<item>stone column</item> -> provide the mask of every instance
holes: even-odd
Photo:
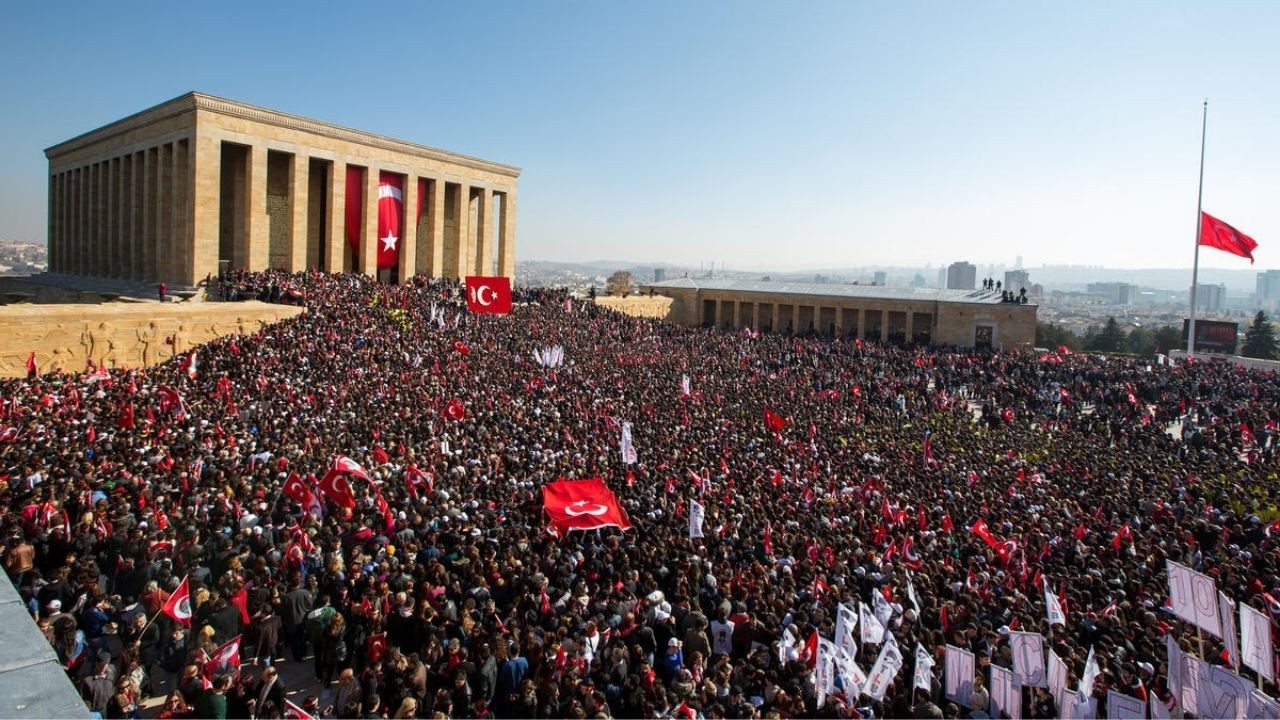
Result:
[[[403,177],[403,181],[401,230],[399,268],[399,276],[393,279],[399,284],[404,284],[416,274],[417,250],[417,226],[418,178],[410,174]]]
[[[266,202],[267,184],[268,151],[265,146],[255,145],[247,148],[249,167],[245,187],[247,212],[245,236],[247,268],[252,271],[260,271],[269,268],[269,253],[270,243]]]
[[[718,328],[722,325],[724,301],[717,298],[714,302],[715,304],[713,325]]]
[[[343,160],[335,159],[332,163],[328,193],[328,208],[329,216],[327,245],[325,255],[325,271],[332,273],[345,271],[344,263],[346,243],[345,236],[345,202],[346,164]]]
[[[752,303],[751,320],[751,325],[752,329],[758,331],[760,327],[759,316],[760,303],[756,302]]]
[[[910,309],[908,309],[905,314],[905,342],[910,344],[913,340],[913,329],[914,325],[913,320],[914,312]]]
[[[476,265],[473,272],[477,275],[486,276],[494,275],[493,261],[492,223],[493,207],[493,194],[490,188],[481,188],[478,204],[476,236]]]
[[[191,216],[190,233],[192,277],[198,280],[208,276],[216,277],[219,271],[220,247],[220,204],[229,200],[221,197],[221,142],[204,134],[196,134],[188,151],[191,165],[189,176],[191,184]]]
[[[465,183],[459,184],[458,201],[457,226],[458,237],[456,266],[460,281],[474,272],[473,266],[474,250],[471,235],[471,218],[470,205],[471,186]]]
[[[86,274],[92,276],[103,276],[102,233],[102,170],[101,163],[96,162],[89,165],[88,172],[89,207],[87,216],[88,222],[88,266]]]
[[[81,265],[80,256],[80,248],[82,240],[81,228],[82,208],[82,199],[81,168],[76,168],[69,171],[70,177],[69,208],[70,222],[67,255],[66,272],[73,274],[79,274]]]
[[[379,173],[377,169],[371,166],[365,170],[364,195],[362,209],[363,229],[359,246],[360,250],[360,273],[376,278],[378,274],[377,263],[377,254],[380,241],[378,234],[378,199]]]
[[[860,308],[856,310],[857,314],[857,326],[856,337],[862,338],[866,338],[866,327],[865,314],[866,312],[864,308]]]
[[[444,233],[446,186],[444,180],[434,179],[428,181],[428,195],[426,209],[428,216],[428,225],[427,240],[430,258],[428,271],[430,276],[434,278],[444,277]]]
[[[309,204],[310,162],[307,156],[294,153],[290,160],[289,197],[292,218],[291,227],[289,271],[298,272],[307,269],[308,247],[308,212]]]
[[[882,343],[887,342],[888,338],[889,322],[889,310],[879,310],[877,311],[880,315],[880,340]]]
[[[138,265],[139,271],[137,280],[154,281],[155,263],[155,208],[154,193],[156,169],[156,148],[149,148],[141,152],[143,170],[139,192],[139,221],[141,228],[139,243]]]
[[[171,192],[172,205],[170,250],[172,257],[169,267],[171,281],[177,285],[192,286],[197,282],[193,274],[192,257],[191,212],[191,159],[190,142],[184,139],[174,141],[172,149]]]
[[[798,303],[792,303],[792,311],[791,328],[793,334],[801,332],[804,329],[800,327],[800,307]]]
[[[157,282],[169,282],[173,276],[171,265],[173,260],[174,240],[172,236],[173,226],[172,179],[172,165],[173,145],[166,143],[157,147],[157,165],[155,254],[156,262],[155,275]]]
[[[514,279],[515,257],[515,222],[516,192],[514,186],[503,193],[499,223],[498,274]]]
[[[57,173],[50,172],[48,179],[48,213],[46,255],[49,270],[54,270],[58,267],[59,223],[60,204],[59,199],[59,178]]]
[[[780,305],[776,302],[772,304],[771,322],[770,326],[771,332],[776,332],[780,331],[779,323],[780,319]]]

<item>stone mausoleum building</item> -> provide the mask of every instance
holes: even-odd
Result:
[[[190,286],[221,270],[281,268],[292,271],[314,268],[375,274],[387,282],[400,282],[416,273],[454,278],[497,274],[514,277],[517,168],[194,92],[93,130],[45,150],[49,163],[49,268],[51,273]],[[388,196],[386,184],[394,181],[399,230],[390,267],[379,256],[379,200]]]
[[[796,333],[815,332],[828,335],[877,339],[888,342],[932,342],[936,344],[998,349],[1029,348],[1034,344],[1037,305],[1002,302],[999,291],[937,289],[767,281],[681,278],[648,284],[643,288],[673,300],[666,317],[675,323]]]

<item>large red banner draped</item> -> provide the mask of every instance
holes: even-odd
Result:
[[[378,195],[377,269],[392,268],[399,262],[400,240],[402,236],[403,201],[403,177],[397,174],[381,172],[379,176]]]
[[[349,165],[346,167],[345,188],[345,231],[348,244],[355,256],[359,257],[360,238],[362,227],[362,205],[365,168]]]

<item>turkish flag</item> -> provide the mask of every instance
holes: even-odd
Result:
[[[549,517],[552,535],[562,537],[571,530],[586,530],[607,527],[617,527],[623,530],[631,529],[632,525],[614,495],[600,478],[592,478],[578,481],[560,480],[543,486],[544,511]]]
[[[984,520],[980,518],[975,522],[971,528],[972,532],[977,535],[990,547],[994,549],[1001,544],[999,540],[995,538],[989,530]]]
[[[411,464],[405,470],[405,477],[408,488],[409,495],[415,500],[417,500],[417,491],[419,487],[423,488],[427,493],[433,493],[433,476],[420,470],[417,466]]]
[[[188,578],[184,577],[181,583],[165,602],[162,607],[163,612],[173,619],[176,623],[190,628],[192,615],[191,601]]]
[[[477,313],[508,314],[512,309],[512,291],[510,278],[503,276],[467,276],[465,280],[467,305],[470,312]]]
[[[309,512],[318,510],[319,503],[312,491],[296,472],[291,472],[285,482],[282,489],[283,493],[303,506]]]
[[[1201,228],[1199,244],[1216,248],[1235,255],[1248,258],[1252,264],[1254,260],[1252,252],[1259,245],[1252,238],[1242,233],[1230,225],[1204,212],[1201,212]]]
[[[465,407],[461,400],[454,398],[446,405],[446,414],[452,419],[460,421],[465,417]]]
[[[766,407],[764,410],[764,421],[767,429],[772,432],[780,432],[786,425],[786,421],[771,409]]]
[[[285,707],[283,710],[283,718],[286,720],[315,720],[314,716],[308,713],[301,707],[286,698],[285,701]]]
[[[378,200],[377,269],[391,268],[398,263],[400,252],[400,240],[402,236],[403,200],[403,176],[393,173],[379,172]]]
[[[347,478],[342,472],[332,468],[319,483],[319,487],[329,501],[340,507],[351,508],[356,508],[356,501]]]
[[[385,632],[379,634],[367,636],[365,643],[366,655],[370,663],[379,663],[384,657],[387,650],[387,637]]]
[[[377,492],[375,499],[376,505],[384,519],[384,532],[390,534],[395,527],[396,517],[381,492]]]
[[[372,482],[371,478],[364,469],[358,463],[343,455],[338,455],[335,459],[330,472],[335,472],[351,474],[368,482]]]
[[[238,676],[240,663],[240,645],[242,636],[238,635],[216,649],[204,667],[204,677],[211,682],[217,675],[233,674]]]
[[[33,379],[38,375],[36,360],[36,355],[35,351],[31,351],[26,362],[26,367],[29,379]]]
[[[375,446],[372,451],[371,456],[375,463],[382,464],[387,464],[389,461],[389,457],[385,450],[380,446]]]

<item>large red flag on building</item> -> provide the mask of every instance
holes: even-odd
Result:
[[[180,625],[190,627],[192,615],[191,601],[188,578],[184,577],[181,583],[165,602],[162,607],[162,611]]]
[[[1230,225],[1204,212],[1201,212],[1201,230],[1199,244],[1216,248],[1235,255],[1248,258],[1252,264],[1254,260],[1252,252],[1258,246],[1257,242]]]
[[[617,527],[624,530],[632,529],[630,521],[614,495],[600,478],[592,478],[578,481],[560,480],[543,486],[544,510],[550,521],[552,534],[562,538],[568,532],[574,530],[587,530],[605,527]]]
[[[512,294],[510,278],[503,276],[467,276],[465,280],[467,305],[470,312],[477,313],[508,314],[512,309]]]
[[[402,236],[403,201],[403,176],[394,173],[380,172],[379,176],[378,197],[377,268],[382,269],[390,268],[398,264],[400,253],[400,240]]]

